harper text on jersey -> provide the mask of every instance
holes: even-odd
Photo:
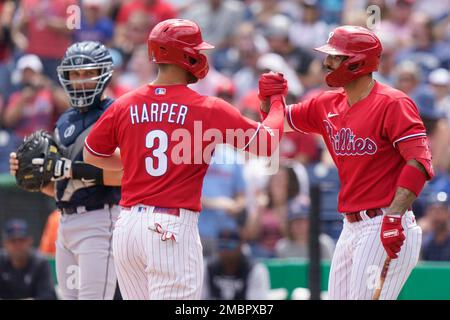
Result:
[[[137,124],[151,122],[161,122],[165,121],[169,123],[174,123],[182,125],[184,124],[188,110],[188,107],[185,105],[173,103],[158,103],[154,102],[150,104],[134,105],[130,105],[130,116],[132,124]]]

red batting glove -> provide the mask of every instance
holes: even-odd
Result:
[[[396,259],[405,239],[404,230],[401,223],[401,216],[384,215],[381,228],[381,240],[382,244],[386,251],[388,255],[391,259]]]
[[[284,79],[283,74],[279,73],[269,72],[271,73],[265,73],[260,76],[259,81],[259,91],[258,96],[261,101],[266,101],[270,96],[277,95],[282,94],[280,95],[286,96],[288,91],[288,87],[286,79]]]

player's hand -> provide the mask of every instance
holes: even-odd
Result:
[[[56,181],[66,179],[72,178],[72,161],[66,158],[61,158],[55,161],[53,174],[52,181]],[[39,166],[43,166],[45,162],[45,159],[41,158],[35,158],[33,159],[32,160],[32,164],[35,165]]]
[[[404,230],[401,223],[401,216],[385,215],[383,218],[381,229],[381,242],[387,253],[390,258],[394,259],[398,258],[398,254],[402,245],[403,245],[405,239]]]
[[[269,72],[271,73],[265,73],[260,76],[259,81],[259,91],[258,96],[261,101],[267,101],[271,96],[276,95],[280,95],[286,96],[288,91],[288,85],[286,79],[284,79],[283,74],[279,73]]]
[[[16,173],[19,168],[19,162],[17,158],[17,156],[15,152],[11,152],[10,155],[9,161],[10,169],[10,173],[12,176],[16,176]]]

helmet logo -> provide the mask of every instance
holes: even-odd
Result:
[[[64,132],[64,138],[68,138],[69,137],[74,133],[75,129],[75,125],[73,124],[72,123],[69,127],[68,126]]]
[[[80,65],[82,62],[82,58],[76,58],[74,61],[74,62],[76,65]]]
[[[330,32],[327,40],[327,42],[328,44],[330,40],[334,34],[334,32]]]

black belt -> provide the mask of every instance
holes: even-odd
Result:
[[[98,204],[100,205],[86,206],[80,206],[76,207],[62,208],[60,209],[62,213],[67,215],[78,214],[86,213],[87,212],[102,209],[106,209],[110,208],[115,204]]]

